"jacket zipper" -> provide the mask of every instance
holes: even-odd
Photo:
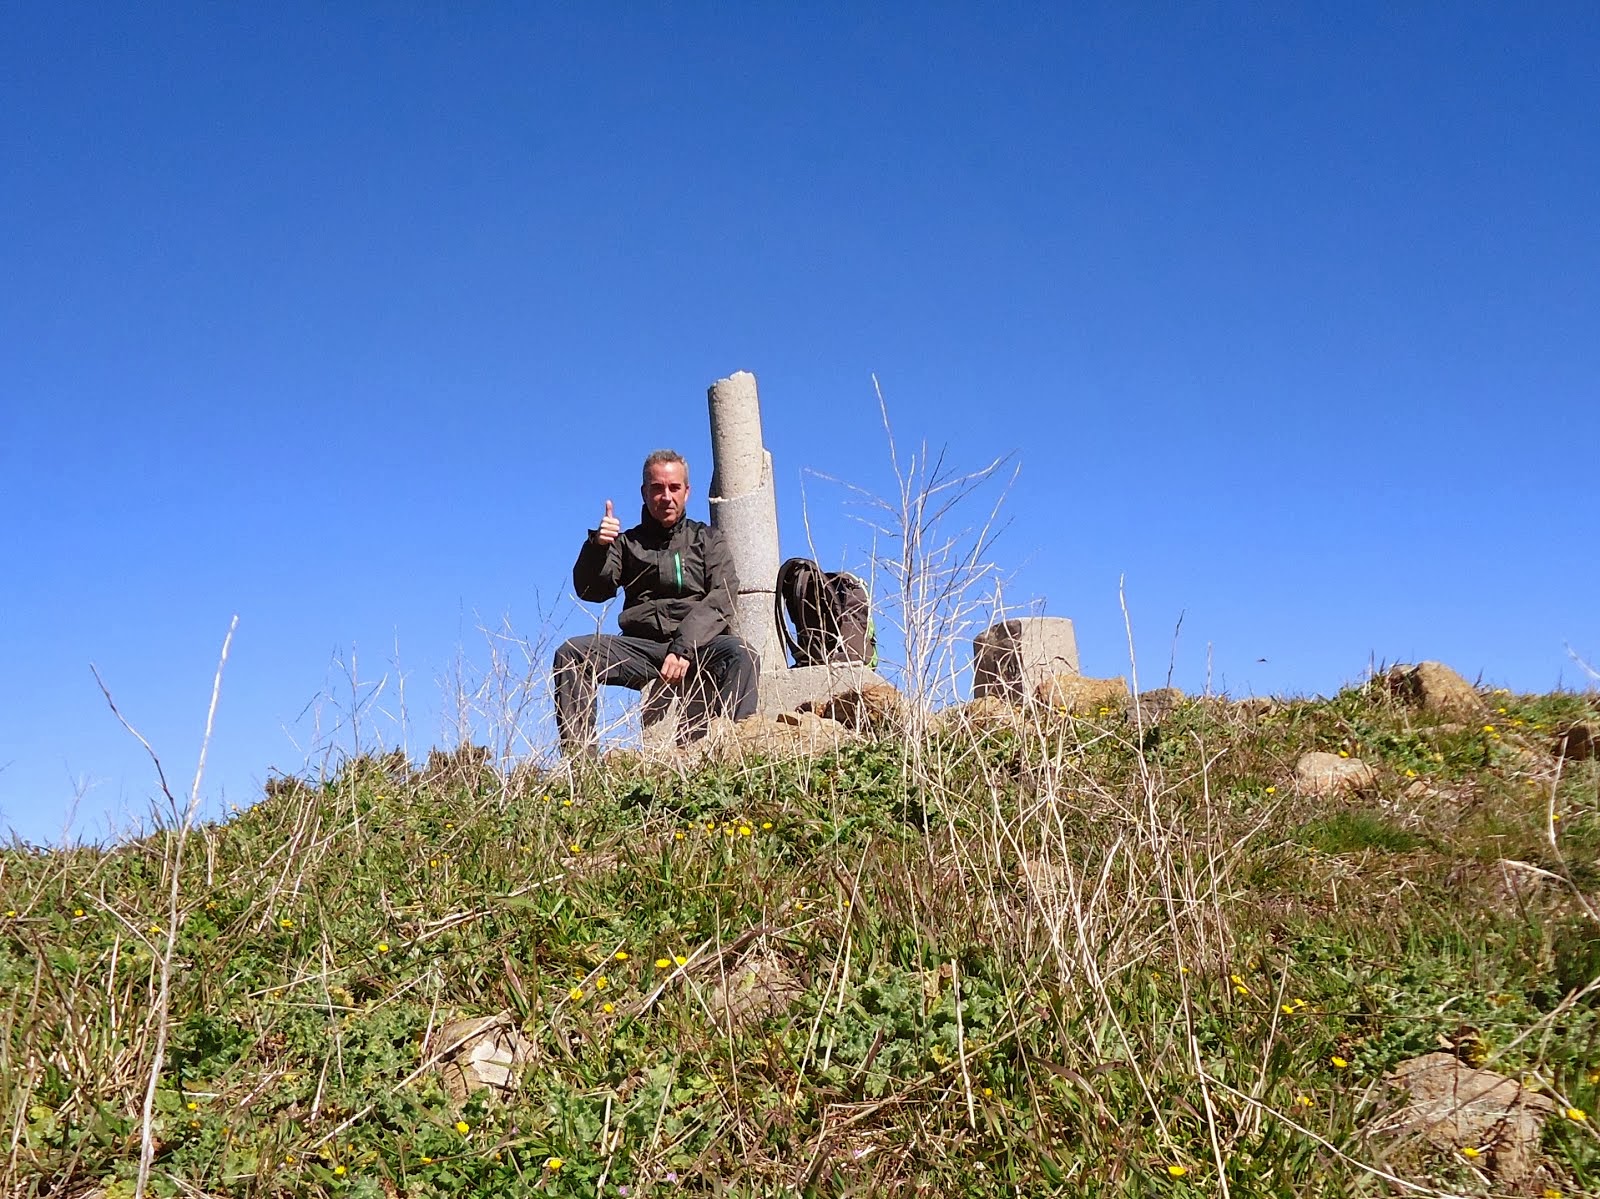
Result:
[[[680,552],[675,551],[674,556],[676,580],[677,591],[681,595],[683,592],[683,572]]]

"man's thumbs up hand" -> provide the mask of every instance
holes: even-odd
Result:
[[[608,546],[617,539],[621,532],[620,523],[614,514],[613,503],[609,498],[605,505],[605,514],[598,527],[597,534],[597,542],[603,546]]]

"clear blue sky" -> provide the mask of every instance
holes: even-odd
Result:
[[[392,737],[402,675],[414,752],[440,739],[453,664],[481,670],[489,649],[478,625],[582,627],[567,591],[571,557],[608,496],[631,514],[640,457],[660,444],[680,447],[698,468],[692,514],[704,517],[709,464],[704,388],[736,368],[759,374],[788,553],[804,550],[798,503],[806,468],[884,491],[892,481],[870,376],[878,375],[903,442],[925,438],[966,468],[1015,449],[1022,465],[995,557],[1012,575],[1007,594],[1075,618],[1086,673],[1127,671],[1117,580],[1125,573],[1144,682],[1164,678],[1180,611],[1175,682],[1228,691],[1329,693],[1377,659],[1437,658],[1517,690],[1587,683],[1567,651],[1600,658],[1597,469],[1600,456],[1600,9],[1593,5],[66,5],[11,3],[0,14],[0,531],[0,824],[49,842],[81,790],[74,829],[92,837],[146,809],[153,772],[99,697],[90,662],[186,789],[226,623],[240,615],[207,775],[208,810],[253,800],[268,769],[298,770],[350,703],[345,658],[365,681],[389,677],[365,736]],[[839,491],[807,483],[814,535],[829,562],[863,565],[870,549]]]

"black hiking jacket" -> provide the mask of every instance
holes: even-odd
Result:
[[[641,523],[621,533],[610,546],[602,546],[591,529],[573,567],[573,586],[580,600],[599,603],[611,599],[621,587],[625,603],[617,621],[623,634],[669,643],[669,652],[689,659],[712,638],[734,631],[738,581],[733,563],[722,536],[708,525],[684,516],[668,530],[642,509]]]

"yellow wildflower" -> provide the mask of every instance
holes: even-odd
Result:
[[[1171,1164],[1166,1167],[1168,1175],[1175,1179],[1184,1177],[1188,1172],[1187,1168],[1180,1164]]]
[[[1582,1109],[1574,1107],[1568,1107],[1564,1113],[1567,1119],[1576,1122],[1583,1122],[1587,1120],[1587,1113]]]
[[[563,1158],[558,1157],[548,1157],[545,1163],[546,1170],[556,1171],[560,1170],[564,1164]]]
[[[598,976],[595,981],[595,987],[597,991],[606,989],[609,985],[608,979],[604,976]]]
[[[422,1155],[420,1159],[421,1164],[426,1165],[431,1165],[434,1159],[427,1155]],[[547,796],[545,800],[549,800]]]
[[[346,1167],[341,1164],[334,1168],[333,1173],[337,1176],[343,1176],[346,1172]]]
[[[295,926],[293,920],[289,918],[284,918],[279,920],[280,928],[287,929],[291,929]]]
[[[580,1000],[586,995],[582,987],[573,987],[569,992],[569,999],[575,1002]]]
[[[458,1121],[455,1125],[456,1130],[461,1134],[466,1135],[470,1130],[470,1126],[464,1121]]]
[[[1330,1058],[1331,1063],[1334,1068],[1342,1070],[1348,1068],[1349,1062],[1341,1056],[1335,1055]]]
[[[773,828],[773,824],[770,822],[763,822],[761,826],[762,830],[770,830]]]
[[[1276,790],[1276,786],[1268,786],[1266,789],[1266,794],[1275,794]]]
[[[613,956],[615,960],[620,962],[629,960],[630,955],[624,950],[618,950]]]
[[[680,955],[675,955],[673,960],[677,966],[682,966],[686,965],[688,960],[687,957]]]
[[[671,967],[673,963],[670,959],[664,957],[656,959],[655,964],[656,968],[661,969],[665,969]]]
[[[609,1002],[602,1003],[602,1011],[607,1014],[610,1014],[614,1012],[614,1005]]]
[[[378,953],[385,954],[390,951],[390,947],[387,942],[379,941],[375,947]]]
[[[748,837],[752,835],[752,829],[747,825],[739,825],[738,832],[740,836]]]
[[[1308,1095],[1297,1095],[1294,1101],[1295,1106],[1308,1108],[1313,1105],[1313,1101]]]
[[[1463,1156],[1469,1159],[1475,1159],[1480,1156],[1480,1150],[1473,1146],[1464,1146],[1459,1150]]]

